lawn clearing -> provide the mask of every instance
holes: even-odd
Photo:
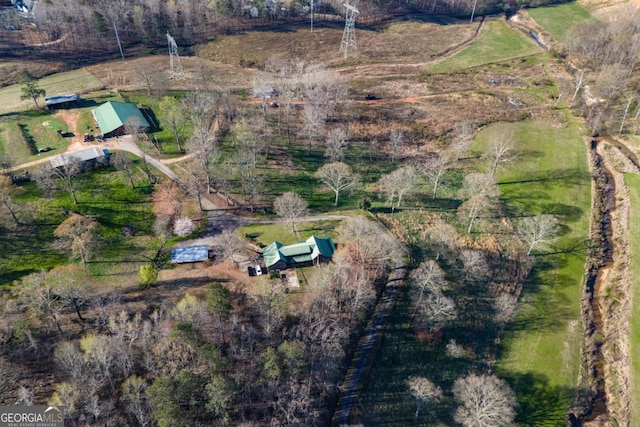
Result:
[[[531,38],[514,29],[510,28],[502,19],[489,19],[486,23],[478,39],[470,46],[449,58],[443,60],[427,67],[427,71],[433,73],[447,73],[488,64],[539,53],[540,49]]]
[[[49,269],[69,262],[68,255],[53,248],[54,239],[53,231],[66,217],[65,210],[95,217],[100,224],[100,243],[87,266],[92,275],[101,276],[135,274],[141,262],[148,262],[142,255],[149,255],[149,238],[152,234],[151,228],[154,218],[148,198],[152,188],[141,183],[133,190],[122,173],[115,172],[111,167],[90,172],[83,173],[77,181],[77,195],[79,203],[75,205],[67,192],[58,192],[51,198],[43,198],[33,182],[22,186],[23,190],[16,197],[16,202],[25,207],[30,207],[29,214],[20,214],[21,219],[30,215],[30,220],[9,233],[0,233],[0,245],[6,249],[0,256],[0,285],[6,286],[30,273]],[[126,226],[131,226],[134,231],[134,237],[125,237],[122,229]]]
[[[300,235],[299,238],[293,232],[289,223],[250,224],[240,228],[240,233],[252,239],[258,245],[263,247],[277,241],[285,245],[296,243],[305,240],[313,235],[320,237],[328,237],[335,238],[334,230],[341,222],[341,220],[322,220],[310,222],[301,221],[296,224]]]
[[[514,125],[502,125],[492,126],[480,134],[478,148],[483,148],[493,135],[512,135],[521,154],[519,161],[498,176],[504,205],[510,217],[543,213],[555,214],[563,225],[560,235],[551,252],[537,255],[533,271],[525,284],[518,314],[503,343],[503,354],[498,363],[498,372],[510,381],[518,395],[521,405],[518,421],[524,425],[557,425],[562,422],[576,386],[580,364],[581,328],[580,304],[588,238],[591,184],[588,167],[586,146],[576,125],[565,128],[552,128],[540,123],[529,123]],[[550,400],[556,403],[551,407],[547,407]]]
[[[630,224],[630,250],[632,290],[631,299],[632,303],[631,316],[631,335],[630,340],[631,352],[630,356],[631,362],[631,378],[629,382],[631,385],[630,420],[629,425],[639,425],[640,421],[640,309],[638,309],[640,298],[640,176],[633,174],[626,174],[625,179],[631,203]]]
[[[102,84],[90,73],[84,68],[56,74],[42,78],[38,82],[39,87],[46,90],[46,96],[53,96],[63,94],[74,93],[81,94],[101,88]],[[32,100],[20,100],[23,85],[17,84],[0,89],[0,114],[4,114],[34,108],[35,106]],[[44,99],[38,99],[39,106],[44,106]]]
[[[589,12],[577,3],[568,3],[560,5],[548,7],[531,8],[527,10],[528,14],[557,40],[561,41],[565,41],[566,34],[574,27],[579,24],[587,22],[593,19]]]

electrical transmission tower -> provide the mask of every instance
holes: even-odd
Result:
[[[169,51],[170,59],[170,79],[181,79],[185,76],[183,68],[179,57],[177,45],[173,37],[167,32],[168,47]]]
[[[346,16],[345,27],[339,53],[343,54],[346,61],[349,54],[357,51],[355,31],[355,17],[359,12],[356,7],[359,0],[353,0],[354,4],[352,5],[348,1],[343,5],[346,9]]]

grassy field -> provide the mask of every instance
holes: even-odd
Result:
[[[562,129],[548,127],[541,123],[525,123],[517,126],[505,125],[490,128],[483,134],[513,134],[521,153],[520,160],[498,176],[504,204],[510,217],[542,213],[554,214],[562,225],[560,236],[550,253],[536,256],[536,264],[524,287],[518,314],[503,343],[503,354],[498,363],[498,372],[509,380],[518,394],[521,406],[518,421],[523,425],[562,425],[566,410],[573,396],[580,364],[581,327],[580,322],[580,300],[582,293],[582,281],[587,250],[590,202],[590,179],[586,157],[586,146],[576,125]]]
[[[532,8],[527,10],[529,15],[541,26],[547,31],[557,40],[564,41],[567,33],[575,26],[593,19],[588,11],[576,3],[569,3],[550,7]]]
[[[4,153],[10,157],[15,165],[45,157],[59,154],[65,150],[69,143],[69,139],[58,136],[57,129],[67,133],[70,129],[65,122],[48,111],[38,111],[33,110],[16,114],[11,121],[0,119],[0,131],[4,136],[0,141]],[[46,153],[37,153],[38,149],[51,146],[52,150]],[[35,155],[31,147],[36,151]]]
[[[67,256],[53,248],[54,239],[53,231],[65,218],[64,209],[86,215],[95,215],[100,225],[100,242],[94,256],[88,264],[89,271],[95,276],[107,276],[115,274],[134,273],[139,263],[146,261],[140,255],[147,253],[151,227],[154,219],[148,199],[151,188],[142,181],[133,190],[124,176],[110,168],[106,168],[92,172],[83,173],[77,182],[79,203],[75,205],[67,192],[56,193],[51,199],[44,197],[33,183],[22,185],[22,189],[16,197],[16,202],[22,206],[22,212],[19,216],[26,223],[7,233],[0,233],[0,244],[5,249],[0,256],[0,285],[6,286],[23,276],[33,272],[50,269],[68,262]],[[121,229],[125,226],[132,226],[135,231],[135,237],[123,237]]]
[[[261,65],[272,55],[285,58],[300,58],[309,61],[318,61],[330,65],[338,65],[343,63],[343,58],[338,54],[343,32],[344,21],[322,21],[310,33],[308,25],[297,25],[261,31],[249,32],[239,35],[217,37],[215,41],[197,47],[196,51],[199,56],[229,64],[255,67]],[[395,63],[402,64],[428,61],[453,44],[458,44],[471,37],[478,25],[441,17],[439,22],[406,21],[393,23],[384,28],[370,28],[363,26],[357,27],[358,55],[347,60],[351,64],[384,63]]]
[[[74,93],[82,94],[94,90],[101,88],[102,84],[90,73],[86,69],[82,68],[76,70],[60,73],[42,78],[38,81],[38,86],[46,91],[46,96],[53,96],[61,94]],[[23,110],[35,107],[33,100],[20,100],[22,85],[17,84],[0,89],[0,115]],[[40,99],[38,102],[42,107],[44,104],[44,99]]]
[[[640,313],[638,306],[640,299],[640,185],[640,176],[633,174],[625,174],[625,180],[629,194],[631,203],[630,226],[630,251],[632,285],[631,336],[630,336],[632,370],[630,383],[632,388],[632,401],[630,402],[631,412],[630,425],[638,425],[640,422]]]
[[[479,134],[475,148],[479,153],[494,134],[512,135],[521,154],[518,162],[500,174],[499,179],[503,202],[508,215],[513,217],[543,212],[557,214],[562,224],[562,235],[551,253],[538,255],[533,272],[525,284],[518,316],[500,345],[501,354],[497,364],[497,373],[509,381],[516,392],[520,404],[517,421],[520,426],[563,426],[568,406],[574,396],[580,362],[581,331],[580,326],[580,304],[582,277],[586,253],[590,200],[590,179],[586,158],[586,147],[576,126],[565,128],[553,128],[540,123],[526,123],[493,125]],[[365,425],[389,426],[404,425],[453,425],[452,408],[454,404],[450,390],[455,379],[473,369],[477,362],[470,356],[455,358],[446,355],[446,343],[453,338],[458,342],[478,341],[482,347],[482,334],[490,331],[470,331],[453,328],[446,331],[444,342],[428,345],[417,341],[412,325],[410,300],[406,294],[398,302],[388,323],[387,331],[359,409]],[[415,403],[404,381],[412,375],[424,375],[441,386],[445,393],[444,399],[433,408],[430,416],[414,417]]]
[[[428,66],[427,71],[433,73],[447,73],[482,65],[535,54],[541,51],[534,41],[520,32],[509,27],[500,19],[492,19],[487,21],[478,39],[470,46],[449,58]]]

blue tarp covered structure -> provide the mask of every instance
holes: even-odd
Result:
[[[199,262],[208,259],[208,245],[199,245],[197,246],[193,246],[178,248],[173,248],[171,251],[171,263],[184,263]]]

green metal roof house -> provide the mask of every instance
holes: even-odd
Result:
[[[100,132],[106,137],[126,134],[126,125],[133,123],[137,124],[144,130],[149,129],[150,125],[139,109],[133,104],[113,101],[109,101],[92,110],[92,114],[97,125],[100,129]]]
[[[289,245],[283,245],[277,241],[267,246],[263,250],[264,261],[268,271],[283,270],[289,268],[307,266],[330,261],[336,248],[331,238],[321,238],[312,236],[305,241]]]

